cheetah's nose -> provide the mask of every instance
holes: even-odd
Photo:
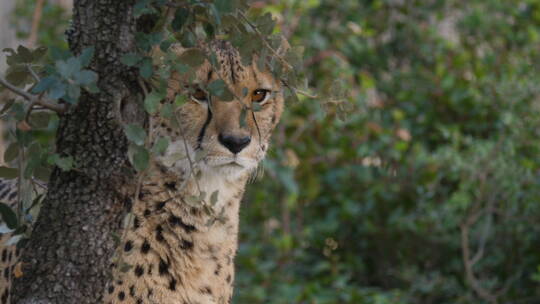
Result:
[[[220,143],[233,153],[236,154],[243,150],[249,144],[251,140],[251,136],[238,136],[219,134],[218,139]]]

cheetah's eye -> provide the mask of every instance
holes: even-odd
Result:
[[[206,92],[205,92],[199,88],[196,88],[194,92],[191,95],[191,97],[194,101],[199,102],[207,102],[207,96]]]
[[[263,104],[269,99],[270,95],[270,90],[264,89],[258,89],[254,91],[253,91],[251,99],[252,101],[258,103],[262,105]]]

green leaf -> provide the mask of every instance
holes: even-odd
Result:
[[[135,17],[138,17],[144,14],[152,13],[154,11],[153,8],[148,8],[148,5],[153,1],[151,0],[138,0],[134,6],[133,9]]]
[[[74,163],[73,157],[72,156],[62,157],[58,154],[53,154],[48,157],[47,162],[52,165],[56,165],[57,166],[64,171],[69,171],[73,169]]]
[[[6,62],[9,66],[13,65],[17,63],[16,56],[16,51],[11,48],[5,48],[1,50],[5,53],[6,53]]]
[[[170,103],[165,103],[161,109],[160,113],[162,117],[169,119],[172,117],[173,113],[173,105]]]
[[[206,34],[209,38],[213,38],[215,34],[215,29],[213,25],[209,23],[205,23],[203,26],[203,28]]]
[[[221,17],[219,12],[214,4],[210,3],[209,5],[210,11],[214,17],[215,23],[218,27],[221,26]]]
[[[49,76],[42,78],[38,84],[31,90],[32,92],[38,94],[50,89],[53,85],[59,81],[59,79],[57,77],[53,76]]]
[[[165,152],[169,145],[169,139],[166,137],[160,137],[155,143],[153,147],[152,148],[152,153],[156,155],[161,155]]]
[[[20,146],[25,147],[29,146],[30,144],[33,140],[34,139],[30,132],[26,132],[19,129],[16,129],[15,133],[15,137],[17,141]],[[24,116],[24,111],[23,113],[23,118]]]
[[[188,9],[182,7],[176,10],[174,18],[171,24],[172,29],[175,31],[180,31],[182,27],[188,19],[190,12]]]
[[[63,97],[66,94],[67,90],[67,86],[65,83],[58,81],[54,83],[53,84],[49,91],[48,97],[52,99],[59,99]]]
[[[21,45],[19,45],[17,49],[18,61],[18,63],[32,63],[33,59],[33,55],[31,51],[27,48]]]
[[[151,59],[147,57],[148,58],[143,59],[141,63],[139,64],[139,68],[140,74],[143,78],[148,79],[152,76],[153,72],[153,66],[152,61]]]
[[[214,3],[216,10],[223,14],[227,13],[232,12],[233,8],[233,1],[227,0],[215,0]]]
[[[196,163],[200,162],[202,160],[208,155],[208,151],[206,150],[196,150],[195,154],[195,158],[194,158]]]
[[[196,38],[192,32],[190,31],[183,31],[182,35],[179,39],[182,45],[183,46],[187,48],[195,46],[196,42]]]
[[[224,91],[221,96],[219,96],[221,101],[229,102],[230,101],[234,100],[234,96],[227,87],[224,90]]]
[[[51,117],[51,113],[47,112],[35,112],[31,114],[30,119],[29,119],[32,125],[38,128],[46,128],[48,125]]]
[[[253,112],[258,112],[262,110],[262,107],[260,103],[254,102],[252,104],[252,108]]]
[[[94,72],[89,70],[82,70],[74,75],[74,81],[78,84],[82,86],[84,86],[97,82],[98,77],[97,73]]]
[[[186,102],[187,100],[187,96],[186,96],[182,94],[177,94],[175,98],[175,102],[173,103],[177,106],[180,106]]]
[[[19,175],[19,170],[16,168],[9,168],[4,166],[0,166],[0,178],[10,179],[17,178]]]
[[[244,128],[246,125],[246,120],[247,112],[246,107],[242,107],[241,113],[240,114],[239,123],[241,128]]]
[[[192,67],[197,67],[201,65],[204,61],[205,60],[205,56],[203,52],[199,49],[189,49],[182,54],[179,59],[182,62]]]
[[[47,183],[49,179],[52,172],[52,169],[48,166],[39,166],[34,170],[33,175],[36,179],[37,179],[46,183]]]
[[[76,85],[69,85],[68,88],[67,94],[69,97],[68,101],[73,104],[77,102],[80,96],[80,91],[81,93],[80,86]]]
[[[100,90],[97,85],[97,83],[92,83],[88,85],[84,88],[89,92],[95,94],[95,93],[99,93],[100,91]]]
[[[30,76],[31,76],[27,69],[23,66],[15,65],[17,66],[11,66],[7,69],[6,74],[6,80],[12,84],[18,86],[25,85],[23,84],[31,83],[31,81],[33,81]]]
[[[157,32],[153,32],[148,34],[141,32],[136,32],[135,36],[135,40],[138,47],[145,53],[150,51],[153,47],[157,45],[162,41],[163,33],[158,31]]]
[[[213,81],[207,86],[207,88],[210,93],[211,94],[215,96],[221,96],[222,92],[223,93],[226,86],[226,84],[222,79],[218,79]]]
[[[2,219],[10,229],[16,229],[18,226],[18,221],[16,213],[6,204],[0,202],[0,214],[2,218]]]
[[[260,32],[264,35],[269,35],[272,33],[275,26],[275,22],[272,17],[272,13],[267,13],[262,17],[260,17],[257,21],[257,26]]]
[[[64,171],[70,171],[73,167],[74,161],[72,157],[70,156],[66,157],[62,157],[60,158],[56,161],[56,165]]]
[[[178,63],[174,65],[174,69],[179,73],[181,74],[185,74],[189,72],[191,70],[189,66],[185,64],[179,63]]]
[[[95,48],[94,46],[90,46],[90,47],[85,48],[81,53],[79,57],[78,57],[80,62],[83,67],[87,67],[90,64],[95,52]]]
[[[171,46],[173,42],[169,40],[164,40],[166,41],[161,42],[160,47],[161,51],[166,52],[167,52],[170,47]]]
[[[132,142],[137,145],[141,146],[144,145],[146,137],[146,131],[140,126],[136,124],[129,124],[124,127],[124,130],[127,138]]]
[[[119,270],[124,273],[127,273],[132,267],[133,269],[133,265],[131,265],[125,262],[122,262],[119,266]]]
[[[26,164],[26,166],[23,173],[24,178],[28,178],[27,179],[31,178],[33,174],[35,169],[41,164],[41,151],[37,151],[33,153],[29,153],[30,158],[29,159]]]
[[[144,106],[146,111],[150,114],[154,114],[157,110],[159,106],[160,101],[164,98],[163,94],[161,94],[155,91],[153,91],[147,95],[144,101]]]
[[[210,203],[211,205],[215,205],[216,204],[218,200],[218,196],[219,190],[214,191],[211,195],[210,199]]]
[[[136,53],[127,53],[120,58],[120,62],[128,66],[134,66],[140,62],[143,58],[142,56]]]
[[[201,199],[199,197],[191,195],[192,196],[188,196],[184,197],[184,200],[188,205],[193,206],[199,206],[201,203]]]
[[[128,149],[128,155],[131,162],[135,169],[140,172],[145,170],[148,166],[150,157],[148,150],[142,146],[134,145],[130,145]]]
[[[233,100],[234,96],[233,95],[229,90],[225,82],[221,79],[217,79],[209,84],[207,88],[211,95],[219,96],[222,101],[229,101]]]
[[[35,62],[41,59],[47,52],[47,47],[41,46],[32,51],[33,62]]]
[[[50,55],[51,55],[51,59],[55,61],[68,59],[68,58],[73,56],[69,50],[65,50],[54,46],[52,46],[50,50],[51,50]]]
[[[4,162],[7,163],[11,162],[13,160],[17,157],[18,157],[19,151],[19,146],[16,142],[9,145],[9,147],[5,150],[4,155]]]
[[[81,63],[76,57],[72,57],[65,61],[62,60],[56,61],[55,65],[58,72],[61,76],[67,79],[72,77],[74,73],[81,70],[82,66],[81,67]]]

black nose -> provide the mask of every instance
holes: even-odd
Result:
[[[252,139],[248,136],[236,136],[219,134],[218,139],[220,143],[233,153],[236,154],[246,147],[250,142],[251,140]]]

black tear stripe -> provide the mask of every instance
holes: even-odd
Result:
[[[209,105],[207,105],[208,109],[207,107],[208,111],[207,118],[198,136],[197,141],[197,145],[196,149],[200,149],[201,147],[202,141],[204,137],[206,130],[206,129],[210,122],[212,118],[212,113]]]
[[[235,64],[232,53],[229,53],[228,55],[229,59],[229,63],[231,71],[231,82],[234,84],[236,84],[235,68],[234,64]]]

